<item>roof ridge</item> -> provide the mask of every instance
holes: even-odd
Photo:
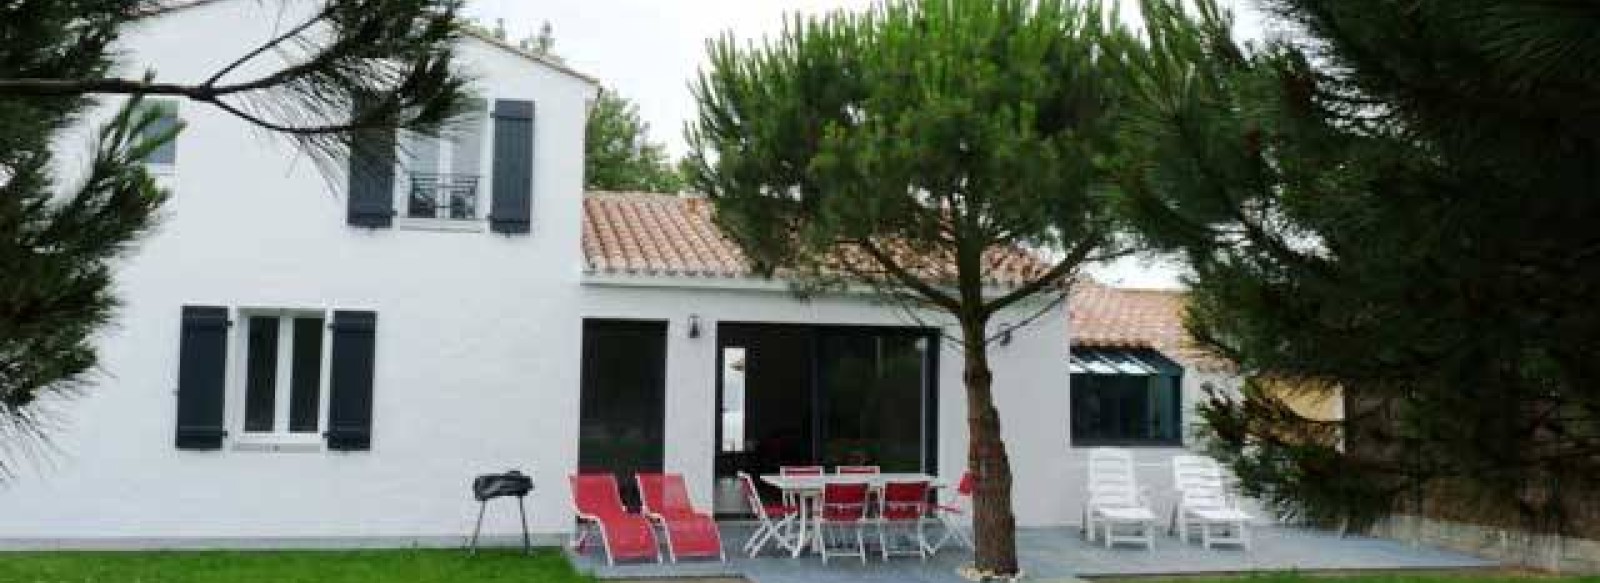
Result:
[[[662,193],[643,191],[586,190],[584,193],[584,197],[603,198],[634,198],[647,199],[674,200],[681,201],[689,198],[676,193]]]
[[[479,30],[471,26],[461,26],[462,38],[470,37],[544,66],[597,87],[602,85],[601,81],[596,77],[577,70],[563,62],[523,49],[495,36],[487,31]],[[172,0],[135,13],[135,18],[144,18],[160,16],[221,1],[222,0]]]

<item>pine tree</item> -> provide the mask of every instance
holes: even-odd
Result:
[[[1600,289],[1600,232],[1591,223],[1600,213],[1600,77],[1590,65],[1600,54],[1600,12],[1582,3],[1469,0],[1274,0],[1263,3],[1276,21],[1296,34],[1251,47],[1230,40],[1227,19],[1208,1],[1192,16],[1161,0],[1143,3],[1154,49],[1136,75],[1141,99],[1124,122],[1124,208],[1152,244],[1184,251],[1195,267],[1189,323],[1196,336],[1264,381],[1343,390],[1350,418],[1340,432],[1293,414],[1257,388],[1243,402],[1217,399],[1206,410],[1217,444],[1254,493],[1319,520],[1366,522],[1397,510],[1550,530],[1600,529],[1600,519],[1575,514],[1600,482],[1600,314],[1591,305]],[[1207,23],[1199,35],[1186,24],[1198,17]]]
[[[663,145],[649,140],[649,125],[641,119],[636,104],[612,90],[602,90],[591,110],[586,123],[585,184],[587,188],[600,190],[675,193],[682,189],[683,183],[676,164],[672,163]]]
[[[1110,250],[1113,232],[1100,187],[1109,181],[1098,163],[1113,154],[1113,123],[1121,86],[1117,70],[1130,40],[1098,3],[1049,0],[908,0],[887,2],[868,12],[793,19],[776,39],[755,47],[728,37],[712,42],[709,67],[694,86],[701,113],[691,132],[690,181],[713,201],[719,226],[761,266],[810,287],[847,283],[869,286],[882,298],[944,314],[959,327],[968,407],[969,468],[975,479],[976,569],[1005,576],[1018,573],[1011,495],[1011,468],[994,399],[987,349],[994,335],[990,320],[1002,310],[1055,295],[1080,264]],[[1051,250],[1058,257],[1004,291],[994,289],[1000,257],[1017,247]]]
[[[96,363],[92,336],[112,319],[115,306],[110,263],[153,226],[166,195],[145,170],[145,156],[174,137],[182,126],[163,126],[158,109],[142,105],[148,95],[173,96],[212,106],[294,142],[315,159],[330,164],[343,157],[361,131],[375,129],[435,132],[466,103],[465,79],[451,66],[460,0],[327,0],[311,8],[304,20],[199,83],[171,83],[152,70],[137,78],[112,76],[118,54],[111,48],[128,25],[166,10],[164,2],[117,0],[16,0],[0,4],[0,128],[0,384],[0,447],[14,447],[41,436],[39,402],[45,397],[74,395]],[[98,129],[86,176],[67,185],[57,181],[53,152],[62,133],[81,123],[90,107],[101,101],[122,102],[117,114]],[[288,46],[301,61],[247,76],[238,69]]]

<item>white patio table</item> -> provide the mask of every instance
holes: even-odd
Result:
[[[791,555],[797,559],[808,546],[808,535],[820,541],[820,517],[814,515],[813,509],[819,502],[824,485],[832,483],[867,483],[871,489],[880,491],[887,482],[926,482],[935,490],[947,486],[941,478],[920,473],[881,473],[871,474],[776,475],[766,474],[760,476],[761,480],[781,490],[786,494],[792,494],[799,503],[799,530]]]

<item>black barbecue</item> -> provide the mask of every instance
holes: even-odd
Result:
[[[530,477],[516,470],[511,470],[504,473],[479,475],[472,481],[472,492],[475,499],[481,503],[476,523],[469,547],[471,553],[475,554],[484,515],[488,501],[496,498],[513,497],[517,499],[525,552],[531,552],[531,543],[523,499],[533,490],[533,481]]]

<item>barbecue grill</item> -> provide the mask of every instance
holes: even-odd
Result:
[[[475,554],[484,516],[488,501],[497,498],[516,497],[521,526],[525,553],[531,553],[531,543],[524,504],[524,499],[533,489],[532,478],[516,470],[511,470],[504,473],[479,475],[472,481],[472,495],[481,504],[469,546],[469,553]]]

